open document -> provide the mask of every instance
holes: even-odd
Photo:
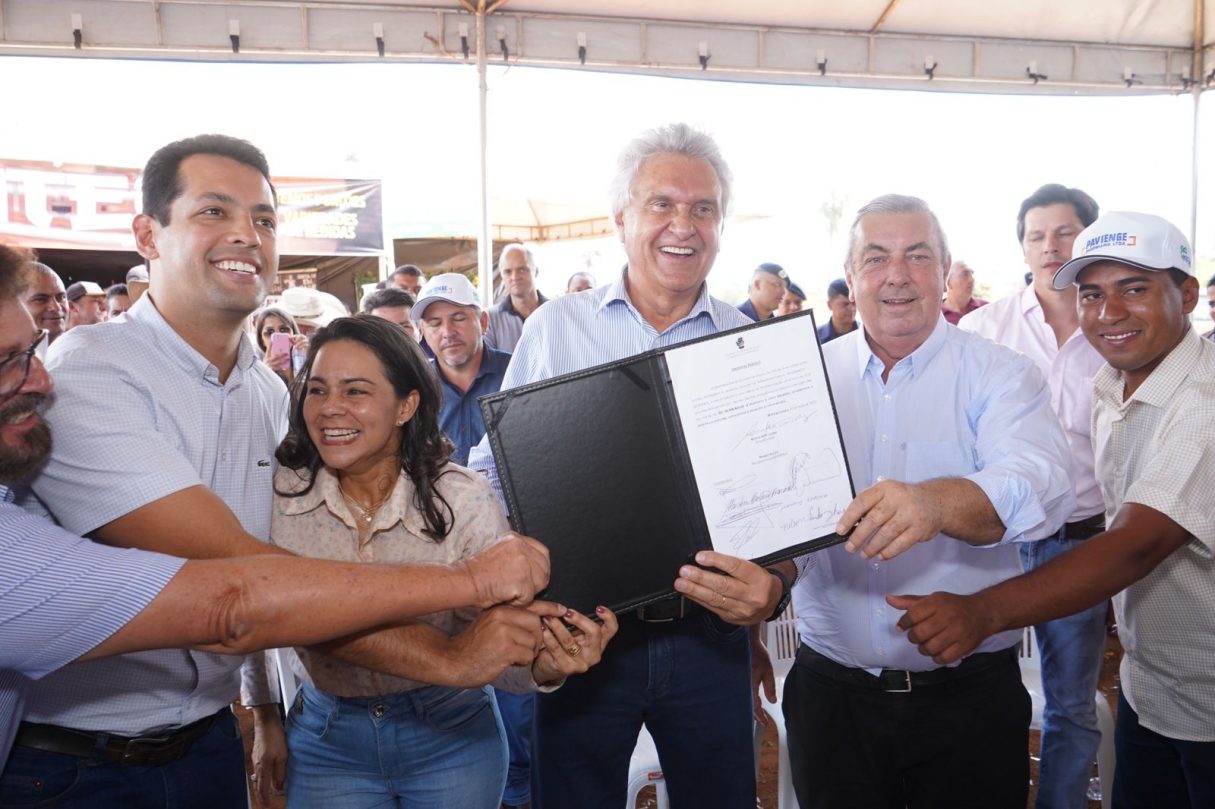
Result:
[[[586,612],[601,604],[620,610],[641,606],[670,594],[679,568],[704,548],[768,564],[843,541],[833,528],[854,494],[811,312],[806,312],[748,326],[488,396],[480,402],[514,528],[544,542],[550,549],[552,572],[548,597]]]
[[[686,445],[713,549],[745,558],[766,558],[813,538],[831,533],[853,496],[830,393],[811,318],[778,319],[769,326],[669,349],[665,358]]]

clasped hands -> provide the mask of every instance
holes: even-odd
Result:
[[[471,625],[451,639],[451,652],[458,658],[470,686],[491,682],[510,665],[531,665],[535,681],[543,685],[557,682],[570,675],[584,672],[600,661],[604,648],[619,627],[615,614],[604,606],[596,609],[599,622],[556,603],[532,599],[548,585],[550,569],[548,549],[535,539],[510,531],[497,543],[461,563],[472,580],[476,598],[474,605],[483,610]]]

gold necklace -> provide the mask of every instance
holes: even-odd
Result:
[[[354,518],[366,528],[370,526],[379,510],[391,496],[395,487],[395,483],[380,500],[369,506],[365,506],[346,492],[339,482],[339,490],[347,504],[351,506],[359,512]]]

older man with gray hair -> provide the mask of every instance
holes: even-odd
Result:
[[[783,580],[747,560],[703,551],[696,561],[719,572],[685,566],[674,586],[680,595],[620,618],[620,628],[612,650],[597,668],[554,693],[538,696],[534,740],[533,807],[618,807],[624,804],[630,756],[643,723],[655,739],[672,805],[737,809],[753,809],[756,801],[747,627],[770,617],[787,591]],[[712,138],[684,124],[674,124],[647,131],[624,148],[612,186],[612,213],[629,263],[613,283],[554,300],[537,310],[518,344],[502,386],[503,390],[750,323],[746,315],[709,295],[706,279],[713,266],[730,198],[731,174]],[[492,457],[485,440],[470,455],[470,466],[485,472],[497,483]]]
[[[794,784],[801,807],[894,806],[922,809],[981,805],[1023,809],[1027,799],[1029,698],[1021,684],[1016,652],[1020,632],[997,633],[956,667],[941,667],[919,653],[896,626],[900,614],[887,600],[895,593],[928,593],[946,587],[968,593],[1019,574],[1018,542],[1059,528],[1073,506],[1066,442],[1050,405],[1050,390],[1031,360],[947,324],[938,309],[951,258],[939,221],[921,199],[888,194],[861,208],[852,226],[844,272],[864,326],[822,347],[855,487],[860,493],[842,514],[835,530],[851,536],[846,544],[815,553],[813,566],[799,559],[794,594],[801,646],[783,692]]]
[[[499,256],[498,268],[506,294],[498,303],[488,310],[488,328],[484,339],[488,347],[508,353],[513,352],[520,338],[525,321],[548,299],[539,292],[535,285],[538,268],[532,251],[521,244],[510,244],[503,248]]]

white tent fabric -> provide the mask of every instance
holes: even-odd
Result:
[[[435,60],[475,58],[473,10],[487,8],[488,58],[516,64],[578,67],[741,80],[974,91],[1069,93],[1185,92],[1196,81],[1204,87],[1215,81],[1215,0],[851,0],[847,3],[808,0],[577,0],[272,0],[0,0],[0,53],[73,53],[83,56],[165,56],[201,59],[300,60]],[[1197,76],[1192,59],[1196,42],[1202,55]]]

